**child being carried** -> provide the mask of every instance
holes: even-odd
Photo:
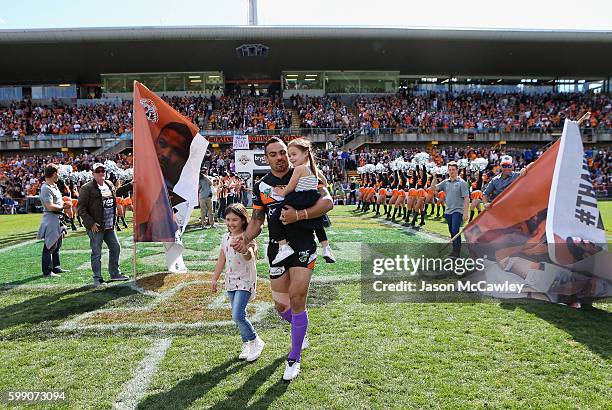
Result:
[[[285,205],[289,205],[298,210],[304,210],[314,205],[320,197],[318,190],[318,180],[321,179],[326,186],[325,178],[316,165],[310,141],[300,138],[291,141],[288,145],[287,151],[289,159],[295,169],[287,186],[274,188],[274,193],[285,198],[269,219],[269,228],[270,238],[279,242],[279,250],[276,258],[272,261],[272,265],[277,265],[295,253],[287,242],[285,227],[280,220],[281,211]],[[323,248],[323,257],[329,263],[335,262],[324,228],[331,225],[327,216],[311,219],[307,219],[296,222],[306,229],[313,229]]]

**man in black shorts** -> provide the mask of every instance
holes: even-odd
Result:
[[[305,210],[297,210],[289,206],[284,207],[281,214],[281,220],[286,226],[286,237],[289,244],[296,252],[284,261],[282,266],[270,267],[271,290],[277,312],[282,318],[291,323],[292,348],[287,361],[283,380],[293,380],[300,372],[300,355],[308,324],[306,302],[310,280],[316,261],[316,244],[313,230],[309,230],[293,223],[299,220],[318,218],[333,209],[333,200],[325,187],[319,186],[321,197],[313,206]],[[269,218],[284,199],[274,193],[273,188],[287,185],[294,170],[290,167],[285,143],[277,137],[273,137],[265,143],[265,154],[272,171],[257,182],[253,188],[253,214],[248,226],[242,237],[239,237],[233,246],[236,251],[243,253],[247,251],[247,244],[261,233],[266,213]],[[278,243],[270,239],[267,253],[269,264],[275,258],[278,251]]]

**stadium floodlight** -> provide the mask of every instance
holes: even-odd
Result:
[[[236,48],[236,53],[238,57],[267,57],[269,53],[269,47],[265,45],[261,44],[244,44]]]

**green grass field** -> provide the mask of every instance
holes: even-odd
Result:
[[[213,269],[223,228],[205,231],[194,229],[185,233],[185,261],[194,274],[188,277],[150,275],[165,268],[161,244],[137,245],[139,283],[148,293],[123,284],[90,288],[88,238],[81,233],[65,238],[61,264],[71,272],[53,280],[40,277],[40,241],[0,250],[0,390],[65,390],[69,399],[52,408],[89,409],[110,409],[118,403],[141,409],[234,408],[320,409],[325,408],[609,408],[612,401],[612,304],[596,304],[593,309],[576,310],[552,303],[437,303],[362,304],[359,279],[361,243],[415,244],[433,239],[367,215],[353,214],[352,207],[335,208],[328,234],[338,262],[334,264],[317,263],[309,297],[311,347],[303,353],[301,376],[289,384],[281,380],[285,358],[290,346],[289,329],[266,304],[267,266],[260,251],[258,298],[254,306],[261,311],[254,326],[267,344],[261,359],[252,364],[237,362],[240,340],[236,327],[227,318],[227,302],[217,303],[209,291],[208,273]],[[131,275],[133,242],[130,229],[120,232],[122,271]],[[36,229],[38,214],[2,219],[1,232],[12,232],[4,223]],[[448,234],[443,220],[428,219],[425,229],[446,238]],[[601,203],[603,221],[612,221],[612,203]],[[161,345],[168,347],[154,362]],[[146,383],[135,376],[149,373]],[[258,241],[264,247],[264,234]]]

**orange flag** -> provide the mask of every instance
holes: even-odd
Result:
[[[565,303],[588,302],[612,296],[612,255],[606,251],[606,245],[584,241],[586,228],[579,227],[562,236],[547,236],[547,221],[554,216],[549,203],[560,202],[564,205],[572,205],[571,209],[581,204],[575,197],[583,192],[576,188],[570,196],[566,186],[578,186],[585,181],[581,173],[583,152],[581,144],[567,145],[561,138],[547,150],[527,171],[525,175],[517,179],[494,200],[488,210],[482,213],[463,230],[471,255],[489,261],[484,269],[468,278],[472,281],[483,279],[489,283],[511,282],[525,286],[520,294],[497,293],[491,295],[504,298],[512,297],[531,298]],[[570,154],[574,155],[576,164],[571,173],[566,172],[563,182],[553,183],[555,173],[561,168],[567,172],[571,165],[557,163]],[[571,221],[563,220],[564,225],[570,226]],[[574,218],[574,213],[564,218]]]
[[[187,208],[193,209],[193,188],[197,199],[197,175],[201,161],[197,164],[195,173],[196,185],[189,190],[185,189],[185,180],[193,181],[193,167],[185,166],[197,161],[189,160],[193,139],[197,136],[206,141],[205,150],[208,142],[198,134],[199,129],[185,117],[176,111],[154,93],[135,80],[133,101],[134,113],[134,207],[135,227],[134,238],[136,242],[175,242],[179,227],[172,207],[181,204],[188,204]],[[189,172],[188,179],[184,176]]]
[[[470,248],[478,248],[478,254],[489,248],[489,257],[495,255],[495,259],[499,260],[524,249],[530,249],[537,252],[546,252],[546,214],[555,164],[559,147],[558,140],[532,165],[526,174],[515,181],[504,190],[492,203],[488,210],[478,215],[464,230],[464,234]]]

